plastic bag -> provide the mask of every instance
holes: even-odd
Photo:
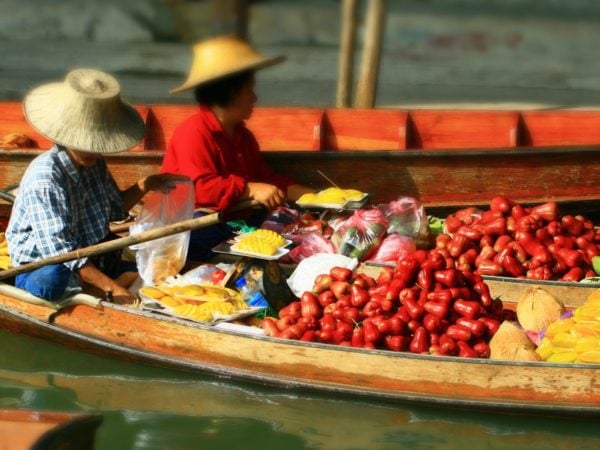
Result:
[[[259,228],[269,229],[278,233],[283,234],[286,227],[287,226],[298,221],[300,216],[299,211],[294,209],[283,206],[279,206],[268,215]]]
[[[307,258],[300,262],[292,274],[287,280],[287,284],[295,296],[299,298],[306,291],[311,291],[313,287],[316,277],[320,274],[326,274],[330,272],[331,268],[336,267],[344,267],[353,270],[357,267],[358,263],[357,259],[337,254],[316,254]]]
[[[317,233],[310,233],[292,237],[293,242],[297,244],[297,246],[293,248],[282,258],[282,262],[298,263],[310,256],[321,253],[335,253],[334,247],[329,240]]]
[[[418,248],[429,247],[429,226],[425,209],[419,201],[411,197],[401,197],[396,200],[386,204],[377,205],[377,208],[381,210],[389,222],[387,231],[389,234],[396,233],[405,236],[412,237]]]
[[[385,237],[376,253],[370,258],[371,261],[380,262],[388,262],[392,261],[395,262],[411,252],[416,250],[416,246],[414,241],[411,237],[405,236],[395,233],[393,233]]]
[[[190,236],[190,230],[177,234],[131,246],[131,250],[136,250],[136,262],[140,276],[147,285],[157,284],[176,274],[184,267],[188,249]],[[143,205],[134,223],[130,228],[130,234],[134,235],[158,227],[175,223],[193,218],[194,196],[193,186],[191,182],[178,182],[168,193],[158,192],[151,192],[144,197]]]
[[[405,236],[413,237],[417,235],[421,229],[421,223],[427,223],[424,207],[415,199],[411,197],[402,197],[394,201],[384,204],[378,205],[377,208],[381,210],[387,219],[389,223],[387,231],[389,234],[396,233]]]
[[[337,253],[364,261],[379,248],[380,244],[388,226],[388,221],[379,209],[372,209],[368,210],[358,210],[343,223],[333,234],[331,239]]]

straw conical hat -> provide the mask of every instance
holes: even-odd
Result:
[[[145,129],[143,120],[135,109],[120,98],[120,86],[117,80],[109,74],[92,69],[77,69],[68,73],[64,81],[42,85],[32,90],[24,99],[24,110],[25,116],[30,125],[47,138],[68,148],[95,153],[114,153],[124,151],[138,144],[144,135]]]
[[[186,91],[208,82],[247,70],[258,70],[282,62],[285,58],[284,56],[268,57],[257,52],[246,42],[234,36],[219,36],[196,44],[193,48],[193,58],[187,79],[183,84],[171,90],[171,94]]]

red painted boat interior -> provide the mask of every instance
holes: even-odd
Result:
[[[246,125],[254,132],[264,151],[290,151],[411,150],[528,148],[535,147],[600,145],[600,111],[561,110],[535,111],[434,110],[368,109],[340,109],[257,107]],[[164,150],[173,131],[178,124],[197,109],[192,105],[135,105],[147,124],[146,137],[142,143],[132,150],[137,152]],[[31,128],[24,117],[21,104],[17,102],[1,102],[0,107],[0,138],[13,133],[24,134],[35,141],[35,148],[44,149],[50,147],[50,142]]]

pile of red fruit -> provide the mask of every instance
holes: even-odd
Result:
[[[436,239],[436,248],[448,258],[455,260],[455,267],[464,271],[472,271],[484,275],[499,275],[523,278],[545,280],[579,281],[585,277],[597,276],[592,267],[592,258],[600,254],[600,230],[595,229],[591,221],[580,215],[559,215],[556,202],[550,202],[532,207],[524,207],[502,196],[497,196],[491,201],[490,210],[480,211],[473,208],[466,208],[448,216],[445,222],[446,233],[438,235]]]
[[[270,336],[366,348],[469,357],[489,357],[489,339],[497,330],[505,314],[500,299],[492,299],[487,286],[480,275],[447,267],[447,261],[442,253],[435,249],[430,251],[418,250],[399,260],[395,268],[383,267],[377,279],[339,267],[317,277],[312,291],[304,293],[299,301],[295,301],[280,310],[278,319],[266,317],[261,325]]]

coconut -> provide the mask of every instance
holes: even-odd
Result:
[[[525,291],[519,300],[516,309],[516,313],[518,321],[525,330],[531,331],[538,333],[542,331],[549,325],[559,319],[566,311],[564,305],[555,297],[543,289],[538,287],[531,287]]]
[[[516,323],[508,321],[504,321],[500,326],[490,341],[489,345],[490,351],[490,359],[518,361],[537,361],[541,360],[540,356],[535,352],[536,347],[533,342],[529,339],[524,331]]]

